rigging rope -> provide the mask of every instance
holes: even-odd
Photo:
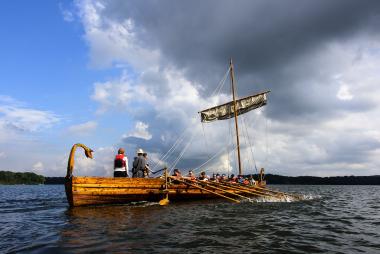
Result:
[[[212,160],[213,159],[224,151],[224,148],[221,149],[216,153],[208,160],[199,166],[194,168],[194,171],[192,172],[196,172],[200,170],[201,168],[202,167]],[[206,171],[208,170],[203,170]]]
[[[244,115],[243,117],[243,121],[247,137],[249,146],[250,148],[251,153],[253,161],[253,163],[257,174],[258,169],[257,171],[257,168],[256,162],[255,160],[253,150],[253,143],[252,145],[251,141],[248,131],[246,122],[245,117]]]
[[[223,77],[220,81],[216,88],[211,95],[211,97],[215,95],[215,93],[217,97],[219,96],[220,92],[224,85],[229,73],[231,69],[231,66],[229,66]],[[202,128],[205,144],[205,149],[207,150],[208,148],[207,137],[205,133],[204,123],[202,122],[201,121]],[[210,159],[209,153],[208,156]]]
[[[266,153],[265,164],[267,164],[268,160],[268,134],[267,136],[268,132],[268,120],[266,116],[266,120],[265,135],[266,149]]]
[[[204,138],[205,146],[205,150],[207,151],[208,149],[208,145],[206,136],[205,132],[204,123],[202,122],[201,124]],[[209,154],[207,153],[208,155],[209,158]]]
[[[180,135],[172,146],[166,153],[165,155],[164,155],[160,158],[152,169],[152,170],[154,169],[161,163],[172,155],[175,150],[184,139],[186,132],[192,127],[191,123],[187,128],[185,128],[181,135]],[[195,116],[189,121],[191,121],[195,120],[196,116]]]
[[[187,128],[177,139],[170,149],[166,152],[166,154],[162,156],[154,166],[152,169],[152,170],[156,168],[157,166],[171,155],[171,153],[173,153],[176,147],[181,143],[184,138],[185,132],[186,134]]]
[[[231,69],[230,65],[223,77],[219,83],[216,88],[211,95],[211,97],[215,95],[216,93],[218,96],[224,84]]]
[[[194,131],[190,140],[183,149],[179,156],[178,157],[174,162],[174,164],[173,164],[169,173],[171,174],[172,171],[182,157],[185,152],[192,142],[192,140],[193,140],[195,136],[195,132]]]

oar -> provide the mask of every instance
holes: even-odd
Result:
[[[208,182],[204,182],[197,180],[196,181],[197,183],[202,185],[202,186],[204,185],[211,188],[222,191],[223,192],[243,198],[250,200],[251,199],[247,197],[239,194],[237,193],[222,189],[222,188],[217,187],[212,184],[208,184]]]
[[[257,186],[242,186],[241,184],[237,185],[241,188],[245,188],[251,190],[260,191],[268,193],[268,194],[271,193],[284,197],[291,197],[300,200],[302,199],[302,197],[298,195],[288,193],[277,191],[276,191],[269,189]]]
[[[222,194],[209,190],[196,185],[190,183],[176,178],[174,177],[169,177],[177,181],[193,187],[204,191],[207,192],[211,193],[217,196],[219,196],[234,202],[239,203],[240,203],[240,201],[236,199],[231,198]]]
[[[302,196],[300,195],[289,193],[288,193],[277,191],[270,189],[257,186],[246,186],[247,188],[252,189],[258,189],[263,191],[270,192],[275,194],[287,196],[295,198],[300,200],[301,198],[302,200]]]
[[[162,199],[159,201],[159,205],[164,206],[164,205],[168,205],[170,202],[168,198],[168,193],[166,193],[166,195],[164,199]]]
[[[232,186],[226,185],[223,183],[211,183],[217,185],[222,185],[223,187],[235,190],[237,190],[241,192],[247,193],[252,195],[252,194],[257,196],[266,197],[270,196],[277,197],[272,194],[261,192],[260,191],[248,190],[242,188],[238,186]]]
[[[166,193],[165,198],[159,201],[159,205],[164,206],[164,205],[168,205],[169,203],[168,192],[169,194],[168,187],[168,175],[167,168],[164,168],[165,170],[164,174],[165,178],[165,189]]]
[[[279,198],[279,197],[273,194],[265,192],[259,190],[255,190],[251,188],[245,188],[242,186],[234,184],[230,184],[225,182],[223,182],[219,184],[221,184],[225,186],[227,186],[231,188],[235,188],[237,190],[254,194],[258,196],[267,197],[269,196]]]
[[[237,188],[243,190],[250,191],[256,193],[256,194],[261,194],[261,197],[262,196],[269,197],[269,196],[277,198],[282,198],[285,196],[282,194],[275,194],[269,193],[265,191],[261,191],[256,189],[252,187],[250,187],[244,186],[240,184],[232,184],[225,182],[220,183],[229,186],[233,188]]]

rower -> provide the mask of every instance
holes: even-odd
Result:
[[[204,171],[203,170],[200,174],[200,177],[199,175],[198,180],[203,181],[208,181],[209,179]]]
[[[192,170],[189,170],[187,177],[191,180],[195,180],[196,178]]]
[[[173,175],[172,176],[179,179],[180,178],[182,178],[181,171],[180,173],[179,169],[174,169]]]

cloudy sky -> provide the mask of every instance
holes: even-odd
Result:
[[[210,172],[236,172],[232,121],[221,121],[205,124],[200,123],[198,111],[231,100],[229,78],[223,83],[230,57],[234,62],[238,96],[242,97],[265,90],[271,90],[267,106],[239,117],[244,173],[255,173],[257,168],[265,167],[267,173],[290,175],[311,175],[322,176],[345,175],[380,175],[380,1],[325,0],[317,1],[285,0],[281,1],[177,1],[173,0],[147,1],[9,1],[1,3],[0,14],[0,170],[31,171],[48,176],[65,176],[67,159],[72,144],[80,142],[94,149],[94,160],[85,159],[81,151],[77,153],[74,175],[112,175],[112,160],[119,146],[126,148],[129,158],[133,158],[135,150],[140,147],[149,152],[151,165],[158,169],[164,165],[186,169],[206,169]]]

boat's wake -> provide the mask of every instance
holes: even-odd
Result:
[[[148,207],[152,206],[159,205],[159,202],[155,202],[143,201],[139,201],[137,202],[132,202],[128,204],[129,206],[140,207]]]
[[[264,203],[269,202],[267,203],[282,202],[286,203],[289,202],[296,202],[310,200],[320,199],[321,197],[320,195],[308,194],[301,194],[293,195],[295,194],[290,194],[288,195],[284,195],[279,197],[269,196],[254,198],[251,199],[250,202],[255,203]]]

